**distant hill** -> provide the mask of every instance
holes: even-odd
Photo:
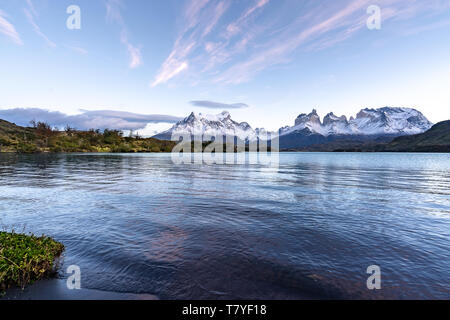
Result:
[[[314,150],[314,148],[310,148],[306,151],[323,151],[346,152],[439,152],[446,153],[450,152],[450,120],[441,122],[433,126],[427,131],[423,133],[414,135],[397,137],[390,140],[382,141],[379,140],[366,143],[354,143],[341,141],[341,144],[327,144],[322,146],[322,148],[326,148],[328,150]],[[316,149],[321,147],[315,145]]]
[[[123,137],[121,132],[116,130],[105,130],[101,133],[99,130],[79,131],[69,128],[64,131],[53,130],[50,126],[44,123],[37,123],[32,127],[22,127],[0,119],[0,152],[36,153],[41,152],[121,152],[125,153],[140,152],[171,152],[176,143],[172,141],[164,141],[153,138]],[[387,136],[339,135],[326,137],[316,134],[309,134],[304,137],[303,132],[299,132],[297,137],[294,132],[288,136],[293,140],[295,147],[290,147],[288,138],[284,142],[289,146],[282,151],[370,152],[450,152],[450,120],[436,124],[429,130],[423,133],[414,135],[397,137]],[[302,139],[306,139],[303,144]]]
[[[385,135],[383,136],[345,135],[341,135],[325,137],[318,135],[314,135],[316,139],[312,141],[311,136],[304,137],[300,136],[297,139],[293,140],[293,147],[289,147],[289,140],[285,139],[282,146],[281,151],[319,152],[361,152],[365,151],[369,152],[381,145],[384,145],[392,141],[396,136],[389,136]],[[292,135],[288,138],[296,138],[296,137]],[[302,141],[306,142],[302,146]]]
[[[380,150],[384,151],[401,152],[450,152],[450,120],[442,122],[435,125],[429,130],[424,133],[415,135],[398,137],[388,144],[383,146],[379,146]]]
[[[121,132],[116,130],[105,130],[101,133],[99,130],[79,131],[74,129],[68,128],[64,131],[60,131],[54,130],[47,124],[39,122],[32,127],[25,128],[0,119],[0,152],[34,153],[43,152],[121,152],[125,153],[140,152],[171,152],[176,142],[158,140],[153,138],[127,137],[123,137]]]
[[[35,131],[33,129],[21,127],[9,122],[0,119],[0,152],[13,152],[18,151],[21,147],[25,147],[26,141],[36,139]]]

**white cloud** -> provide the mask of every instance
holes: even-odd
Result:
[[[149,123],[144,129],[140,129],[134,133],[138,134],[143,137],[151,137],[168,130],[173,126],[173,123],[161,122],[159,123]]]
[[[5,35],[9,38],[15,43],[19,45],[23,45],[21,38],[13,25],[6,19],[7,17],[6,13],[0,10],[0,33]]]
[[[305,1],[300,6],[306,10],[299,10],[300,4],[292,2],[282,2],[269,8],[270,0],[255,0],[238,5],[231,1],[189,0],[181,16],[183,20],[180,32],[169,55],[163,63],[152,84],[153,86],[167,82],[189,69],[186,78],[193,83],[200,83],[201,79],[227,84],[237,84],[251,80],[259,73],[273,66],[290,62],[298,51],[322,50],[343,42],[366,29],[367,11],[368,6],[373,4],[373,0],[350,0],[332,2],[325,7],[321,1]],[[419,14],[429,14],[442,11],[450,7],[450,2],[441,0],[424,1],[420,0],[377,0],[376,4],[382,8],[383,25],[392,21],[411,20]],[[446,26],[444,22],[428,27],[431,28]],[[298,10],[298,14],[286,15],[289,10]],[[227,10],[232,6],[236,10]]]
[[[158,85],[166,82],[172,78],[188,68],[188,63],[170,59],[166,61],[161,72],[158,74],[155,80],[152,84],[151,86],[154,87]]]
[[[26,17],[28,21],[32,26],[36,34],[42,38],[46,43],[49,47],[56,47],[57,45],[52,41],[42,32],[40,26],[36,23],[35,19],[38,15],[35,9],[31,0],[27,0],[28,8],[29,9],[24,9],[24,12]]]
[[[139,67],[143,62],[141,50],[136,46],[131,43],[128,38],[128,34],[126,25],[121,13],[122,2],[119,0],[108,0],[105,2],[106,10],[106,17],[107,21],[117,23],[121,28],[120,40],[127,50],[129,57],[129,67],[133,69]]]
[[[217,102],[211,101],[190,101],[191,105],[199,107],[207,108],[212,109],[219,109],[223,110],[232,109],[241,109],[250,107],[247,104],[243,103],[238,103],[230,104]]]
[[[137,130],[146,128],[149,123],[175,123],[183,118],[167,115],[146,115],[127,112],[108,110],[99,110],[95,111],[81,110],[81,113],[76,115],[68,115],[60,112],[47,110],[38,108],[15,108],[13,109],[6,109],[0,110],[0,118],[23,126],[27,126],[31,120],[46,122],[53,126],[62,128],[67,125],[82,130],[87,130],[92,128],[97,129]]]
[[[128,51],[130,59],[129,66],[129,67],[133,69],[139,67],[142,63],[142,55],[140,49],[131,44],[129,41],[125,31],[123,31],[121,35],[121,41],[126,47]]]
[[[276,34],[265,43],[259,45],[259,49],[245,59],[236,62],[222,72],[214,81],[229,84],[237,84],[251,80],[258,73],[272,66],[291,61],[291,54],[300,47],[309,50],[321,50],[346,40],[357,32],[365,29],[367,16],[366,9],[374,1],[370,0],[351,0],[346,7],[339,6],[335,7],[330,6],[327,11],[320,5],[286,26],[282,32]],[[432,4],[421,1],[413,0],[407,3],[400,0],[379,0],[378,4],[382,9],[383,24],[392,19],[411,19],[419,13],[438,7],[443,8],[440,1],[436,1]],[[316,21],[310,17],[320,17]]]
[[[220,20],[228,9],[230,5],[230,1],[220,1],[216,4],[210,3],[209,0],[191,0],[186,7],[183,16],[185,20],[182,31],[175,43],[172,51],[164,62],[154,80],[152,86],[165,83],[183,71],[187,70],[189,63],[188,55],[196,48],[205,46],[204,40],[217,25]]]
[[[68,48],[80,54],[84,55],[88,54],[88,51],[85,49],[81,47],[75,46],[65,46]]]
[[[38,17],[39,15],[34,6],[34,5],[31,0],[26,0],[26,2],[28,6],[29,9],[34,16]]]

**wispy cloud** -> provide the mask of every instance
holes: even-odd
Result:
[[[270,0],[257,0],[257,1],[254,5],[250,7],[235,21],[229,24],[226,28],[227,36],[231,37],[243,31],[243,29],[246,23],[248,23],[248,18],[259,9],[263,7],[268,4]]]
[[[120,40],[127,50],[129,55],[129,67],[133,69],[138,67],[143,63],[142,54],[140,48],[134,45],[129,41],[127,28],[124,20],[121,13],[121,8],[123,7],[123,3],[119,0],[108,0],[105,2],[106,10],[106,20],[112,23],[116,23],[120,26],[121,30],[120,36]]]
[[[127,49],[130,58],[129,67],[133,69],[139,67],[142,63],[142,55],[140,49],[136,47],[130,43],[127,36],[127,33],[124,29],[121,34],[121,42],[124,44]]]
[[[188,0],[182,15],[184,20],[182,29],[177,39],[171,52],[161,67],[152,84],[153,87],[167,82],[182,72],[189,68],[191,61],[196,64],[200,60],[204,62],[203,71],[213,69],[216,65],[226,63],[232,54],[239,50],[244,48],[250,37],[248,33],[231,51],[227,48],[230,44],[230,38],[241,31],[249,17],[255,13],[269,2],[269,0],[255,0],[251,5],[237,20],[228,24],[225,31],[221,30],[217,30],[216,34],[225,34],[225,39],[220,39],[216,43],[206,40],[214,28],[224,28],[219,23],[232,4],[229,0],[216,1],[210,0]]]
[[[185,61],[179,61],[174,58],[173,58],[166,60],[166,61],[163,65],[162,69],[154,81],[151,85],[153,87],[157,86],[159,84],[167,82],[169,80],[188,68],[188,63]]]
[[[239,103],[229,104],[217,102],[209,101],[190,101],[191,105],[199,107],[207,108],[212,109],[220,109],[224,110],[229,109],[241,109],[250,107],[247,104],[243,103]]]
[[[70,49],[80,54],[84,55],[88,54],[88,51],[87,50],[83,48],[78,46],[74,46],[66,45],[66,48]]]
[[[78,129],[85,130],[93,128],[100,129],[135,130],[146,128],[149,123],[175,123],[183,118],[166,115],[148,115],[117,111],[107,110],[101,110],[93,111],[81,110],[81,113],[77,115],[68,115],[60,112],[47,110],[39,108],[15,108],[13,109],[0,110],[0,118],[23,126],[27,126],[31,120],[46,122],[53,126],[61,128],[69,125]]]
[[[307,0],[299,2],[277,0],[276,6],[269,0],[255,0],[239,3],[226,0],[188,0],[181,15],[182,27],[172,50],[162,65],[152,84],[154,86],[165,83],[186,71],[185,78],[198,82],[196,78],[227,84],[237,84],[248,81],[264,70],[277,65],[290,62],[298,51],[323,50],[347,40],[359,32],[366,30],[367,8],[374,3],[382,8],[383,25],[391,21],[412,20],[419,14],[441,10],[449,5],[449,1],[437,0],[424,1],[420,0],[345,0],[328,3],[325,7],[321,1]],[[447,24],[443,22],[429,27],[434,28]],[[299,14],[286,14],[297,11]],[[233,10],[227,9],[233,6]]]
[[[189,64],[188,58],[192,51],[200,47],[204,46],[205,39],[217,25],[220,20],[230,6],[230,2],[226,0],[213,2],[209,0],[192,0],[188,1],[183,13],[184,21],[181,33],[176,41],[172,50],[168,57],[163,64],[151,86],[156,86],[160,84],[165,83],[188,68]]]
[[[433,23],[417,27],[411,28],[405,31],[403,35],[414,35],[420,33],[425,32],[450,26],[450,19],[446,19],[446,20],[437,21]]]
[[[278,64],[289,62],[291,54],[301,46],[306,50],[321,50],[346,40],[358,32],[365,29],[367,18],[366,9],[372,4],[374,0],[350,0],[346,6],[331,5],[327,11],[321,6],[312,9],[305,15],[300,17],[288,25],[284,29],[265,44],[259,50],[243,61],[240,61],[223,71],[214,81],[231,84],[238,84],[249,80],[261,71]],[[391,20],[404,20],[411,19],[418,14],[444,6],[443,2],[439,0],[428,2],[413,0],[407,2],[400,0],[380,0],[376,2],[382,9],[382,18],[384,24]],[[320,17],[319,21],[311,18],[311,17]]]
[[[26,0],[26,2],[28,6],[29,9],[34,16],[38,17],[39,15],[36,9],[35,8],[33,3],[32,0]]]
[[[269,3],[270,0],[258,0],[256,4],[252,7],[246,11],[243,17],[246,18],[252,14],[253,12]]]
[[[49,47],[57,47],[57,45],[52,41],[44,34],[39,26],[36,21],[37,17],[38,19],[38,14],[31,0],[27,0],[27,5],[28,7],[24,9],[24,12],[26,17],[28,21],[32,26],[36,34],[42,38],[46,43]]]
[[[13,24],[10,23],[7,19],[7,14],[1,10],[0,11],[0,33],[3,34],[8,37],[15,43],[19,45],[23,45],[21,38],[15,28]]]

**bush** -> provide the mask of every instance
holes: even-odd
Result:
[[[36,145],[24,142],[20,142],[17,146],[17,152],[20,153],[34,153],[39,151],[39,149]]]
[[[0,146],[9,146],[11,145],[11,141],[8,139],[7,139],[0,137]]]
[[[0,291],[3,291],[12,286],[19,286],[23,288],[28,284],[46,277],[55,272],[55,260],[61,255],[64,250],[64,245],[48,237],[37,237],[33,235],[25,235],[13,233],[0,232]]]

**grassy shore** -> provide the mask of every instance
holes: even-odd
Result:
[[[27,235],[4,232],[0,232],[0,293],[13,286],[18,286],[23,288],[27,285],[36,281],[47,277],[56,271],[55,260],[59,258],[65,249],[64,245],[46,236],[37,237],[33,235]]]
[[[38,153],[45,152],[58,153],[89,152],[112,153],[129,153],[150,152],[154,153],[165,152],[171,152],[176,143],[171,141],[162,141],[152,138],[143,138],[136,135],[127,137],[123,136],[122,132],[115,130],[104,130],[102,131],[93,129],[85,131],[76,130],[68,127],[62,131],[56,130],[46,123],[34,123],[32,127],[22,127],[0,119],[0,152],[25,153]]]

